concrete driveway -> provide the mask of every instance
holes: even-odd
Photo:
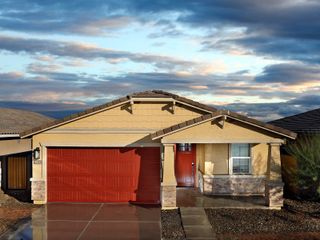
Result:
[[[160,220],[160,207],[145,205],[116,204],[96,203],[53,203],[48,204],[34,212],[30,221],[7,238],[11,239],[56,239],[60,240],[69,239],[79,239],[83,240],[88,239],[161,239]]]

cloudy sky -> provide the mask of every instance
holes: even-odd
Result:
[[[52,111],[68,112],[77,111],[106,102],[129,93],[151,89],[160,89],[182,95],[207,104],[229,109],[266,121],[320,107],[320,2],[316,0],[270,0],[266,1],[246,0],[118,0],[80,0],[76,1],[54,0],[0,0],[0,107],[13,107],[43,112]]]

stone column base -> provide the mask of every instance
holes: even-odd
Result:
[[[45,202],[46,198],[45,180],[39,179],[31,179],[31,184],[32,182],[31,189],[31,198],[34,202],[35,204],[39,203],[41,204]]]
[[[162,185],[161,188],[161,204],[162,208],[176,208],[176,185]]]
[[[266,205],[272,208],[281,209],[279,208],[283,207],[283,189],[284,183],[280,181],[266,181],[265,191],[265,195]]]

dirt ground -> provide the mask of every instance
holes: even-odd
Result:
[[[5,195],[1,190],[0,193],[0,237],[7,231],[13,229],[15,229],[17,224],[24,219],[29,218],[34,210],[38,208],[40,207],[38,205],[34,205],[30,203],[24,203],[20,202],[13,198],[7,195]]]
[[[320,239],[320,203],[316,202],[312,202],[292,200],[285,200],[285,207],[281,210],[274,210],[252,209],[248,210],[244,209],[206,209],[209,220],[213,228],[217,235],[217,239],[241,239],[258,240],[266,239],[270,240],[275,239]]]

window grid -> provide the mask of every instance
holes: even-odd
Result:
[[[233,164],[232,169],[234,174],[248,174],[250,171],[249,167],[250,163],[250,157],[232,157],[232,162]]]
[[[231,144],[230,155],[231,153],[230,162],[230,173],[233,174],[239,175],[246,174],[250,174],[251,172],[251,156],[250,152],[251,152],[250,148],[250,144]]]

